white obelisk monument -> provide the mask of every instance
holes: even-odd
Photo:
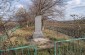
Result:
[[[50,46],[52,45],[50,40],[49,39],[44,37],[42,30],[42,16],[40,15],[41,16],[36,16],[35,19],[35,30],[33,36],[33,41],[32,39],[33,42],[32,43],[39,46],[41,48],[42,48],[46,46],[47,46],[47,43],[49,47]],[[41,46],[42,46],[43,47],[41,47]]]
[[[43,37],[42,26],[42,16],[40,15],[41,16],[36,16],[35,19],[35,31],[33,35],[33,38],[42,38]]]

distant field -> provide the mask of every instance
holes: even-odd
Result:
[[[46,28],[55,29],[55,31],[57,31],[65,34],[73,37],[80,37],[85,35],[85,24],[83,23],[77,24],[66,22],[67,23],[63,22],[65,23],[61,22],[53,21],[46,21],[44,24],[44,25]]]

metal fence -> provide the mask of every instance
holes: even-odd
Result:
[[[33,46],[22,46],[24,47],[20,47],[8,49],[4,50],[0,50],[0,55],[37,55],[37,47]]]
[[[85,38],[79,38],[77,39],[72,39],[68,40],[56,41],[55,44],[55,48],[54,46],[55,51],[54,49],[55,53],[54,55],[85,55]]]

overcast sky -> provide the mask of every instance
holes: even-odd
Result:
[[[66,6],[67,8],[65,12],[66,16],[64,19],[65,20],[73,20],[68,16],[71,14],[76,14],[85,15],[85,0],[66,0],[68,1],[65,0],[67,4]],[[20,3],[24,5],[26,6],[24,7],[28,7],[30,6],[27,6],[31,4],[30,0],[20,0]],[[62,19],[57,19],[60,20],[64,20]]]
[[[69,17],[70,14],[76,14],[85,15],[85,0],[73,0],[66,2],[68,3],[66,11],[66,20],[67,20],[71,19]]]
[[[76,14],[85,15],[85,0],[63,0],[68,4],[66,5],[65,18],[63,19],[57,19],[60,20],[73,20],[70,18],[70,14]],[[23,7],[28,8],[31,3],[30,0],[21,0],[18,2],[13,2],[14,5],[12,6],[16,5],[17,8],[19,8],[23,6]],[[14,1],[15,1],[16,0],[14,0]]]

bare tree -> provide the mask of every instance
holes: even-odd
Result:
[[[74,24],[79,28],[77,29],[81,29],[81,26],[79,25],[84,23],[82,19],[85,17],[78,15],[74,14],[70,16],[73,18],[74,22]]]
[[[29,9],[31,11],[29,13],[33,15],[33,17],[40,15],[47,16],[58,16],[63,17],[64,16],[63,12],[64,13],[63,11],[65,10],[61,8],[65,5],[64,4],[62,0],[31,0],[32,2],[32,4]]]
[[[30,22],[32,23],[33,22],[34,24],[34,18],[39,15],[42,15],[43,17],[42,21],[46,19],[47,16],[47,19],[49,15],[52,19],[53,18],[57,17],[55,18],[60,17],[60,18],[64,17],[64,9],[65,3],[64,5],[63,0],[31,0],[32,3],[29,7],[28,11],[25,11],[27,10],[23,8],[25,7],[20,8],[16,13],[15,16],[19,18],[16,19],[19,20],[22,24],[23,21],[27,22],[27,27]]]
[[[78,35],[75,37],[79,37],[83,34],[81,33],[84,28],[83,29],[84,19],[83,21],[84,17],[84,16],[73,14],[70,16],[73,18],[74,22],[73,22],[75,30],[77,30],[76,34]]]
[[[29,13],[30,17],[34,19],[35,17],[41,15],[43,19],[42,20],[42,24],[43,26],[43,21],[49,18],[49,17],[52,18],[57,18],[55,19],[59,18],[63,18],[64,16],[64,12],[65,8],[64,10],[65,4],[64,5],[63,0],[31,0],[32,4],[31,6],[30,4]],[[45,19],[44,20],[44,18],[45,18]],[[43,27],[44,29],[44,26]]]
[[[26,8],[25,10],[22,6],[22,8],[18,9],[16,13],[15,12],[15,17],[18,19],[16,19],[21,26],[26,25],[28,27],[31,22],[32,24],[33,20],[33,18],[32,20],[29,14],[26,10]]]

